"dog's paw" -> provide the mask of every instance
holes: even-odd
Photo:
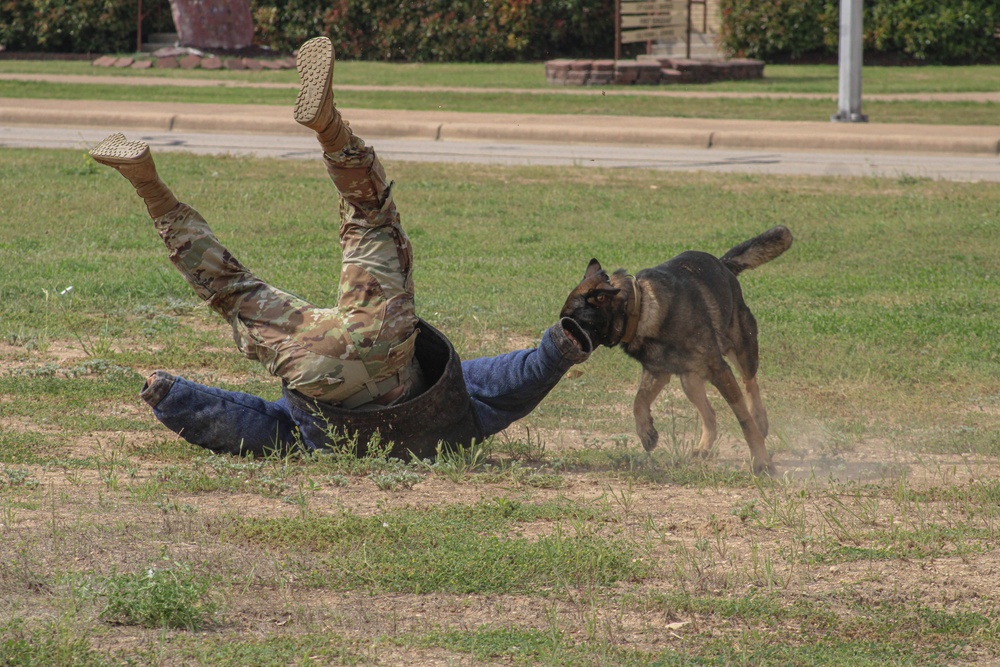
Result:
[[[692,456],[696,458],[704,459],[708,459],[712,457],[713,453],[710,448],[697,448],[692,451]]]
[[[753,474],[757,476],[765,476],[772,477],[776,476],[776,468],[770,460],[762,461],[754,460],[753,465]]]
[[[653,426],[638,434],[643,447],[646,452],[652,452],[658,445],[658,432]]]

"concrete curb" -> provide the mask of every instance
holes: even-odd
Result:
[[[367,138],[417,139],[435,141],[480,141],[610,145],[719,149],[879,152],[1000,156],[1000,126],[933,126],[890,124],[849,124],[814,122],[741,121],[720,119],[653,118],[598,116],[563,116],[372,110],[344,110],[357,132]],[[0,124],[43,126],[105,128],[109,131],[132,130],[287,135],[311,135],[292,120],[290,110],[274,106],[146,103],[109,103],[90,101],[43,100],[0,98]]]
[[[842,134],[811,135],[792,132],[778,132],[760,131],[754,132],[724,131],[713,134],[711,146],[722,149],[760,149],[803,150],[826,151],[879,152],[929,154],[949,154],[993,157],[1000,155],[1000,131],[983,137],[967,136],[934,136],[930,134],[918,136],[908,133],[894,133],[890,125],[878,137]]]
[[[577,118],[575,122],[558,124],[515,124],[503,125],[466,122],[454,122],[442,124],[440,133],[441,140],[470,141],[490,140],[508,142],[621,145],[653,147],[709,148],[711,132],[700,128],[617,127],[600,124],[588,124],[586,120]]]

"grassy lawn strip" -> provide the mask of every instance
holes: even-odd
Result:
[[[700,99],[661,97],[603,96],[596,88],[591,95],[513,95],[500,92],[473,93],[374,91],[349,90],[337,92],[338,103],[343,109],[360,108],[463,112],[474,113],[488,110],[492,113],[593,115],[705,118],[786,121],[827,121],[836,108],[835,101],[804,99]],[[216,88],[130,87],[98,84],[58,84],[10,81],[0,81],[0,97],[58,99],[100,99],[112,101],[253,104],[288,106],[294,103],[296,91],[240,88]],[[874,122],[964,125],[996,125],[1000,110],[1000,105],[990,102],[865,101],[865,111]]]
[[[338,84],[418,87],[513,88],[553,89],[545,80],[543,65],[539,63],[474,64],[468,63],[388,63],[337,60],[335,79]],[[983,92],[995,92],[999,66],[971,66],[864,67],[863,76],[864,94]],[[174,78],[206,80],[298,84],[295,70],[264,71],[152,69],[139,72],[130,69],[96,68],[86,62],[14,60],[0,60],[0,73],[108,76],[127,78]],[[836,96],[839,76],[836,65],[780,65],[768,64],[763,80],[719,82],[710,84],[636,87],[632,90],[763,92],[822,93]]]

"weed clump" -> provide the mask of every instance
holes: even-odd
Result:
[[[100,614],[101,619],[117,624],[138,626],[151,629],[167,628],[194,631],[215,623],[218,604],[210,598],[210,580],[198,575],[186,564],[172,563],[168,568],[150,568],[145,572],[112,575],[103,582],[101,593],[106,599],[106,603]]]

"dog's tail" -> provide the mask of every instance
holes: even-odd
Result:
[[[792,234],[785,226],[777,226],[732,248],[724,255],[720,259],[735,275],[739,275],[742,271],[756,268],[778,257],[792,245]]]

